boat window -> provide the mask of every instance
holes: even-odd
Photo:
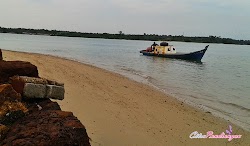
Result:
[[[175,51],[175,48],[172,49]]]
[[[170,49],[167,50],[170,51]]]

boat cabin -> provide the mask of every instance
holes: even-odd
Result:
[[[156,54],[175,54],[176,52],[176,50],[173,45],[167,45],[169,44],[164,42],[159,45],[161,46],[153,46],[153,53]]]

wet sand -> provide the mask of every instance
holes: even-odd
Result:
[[[149,86],[134,81],[115,73],[108,71],[89,65],[84,64],[74,61],[52,56],[29,53],[24,53],[8,51],[3,51],[3,58],[8,61],[15,60],[29,61],[38,67],[40,77],[59,81],[65,83],[66,92],[64,101],[58,101],[62,109],[66,111],[72,111],[85,126],[89,135],[92,140],[91,144],[94,145],[173,145],[212,145],[216,146],[231,145],[250,145],[250,133],[220,118],[215,117],[209,113],[204,112],[189,106]],[[205,135],[207,131],[212,131],[217,135],[225,132],[229,125],[233,125],[233,134],[242,135],[241,139],[234,139],[230,142],[226,139],[190,139],[189,137],[192,132],[197,131]]]

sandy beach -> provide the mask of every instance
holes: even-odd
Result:
[[[58,101],[62,109],[66,111],[72,111],[77,118],[84,124],[91,139],[91,145],[154,145],[210,145],[219,146],[241,145],[245,146],[250,145],[250,133],[234,125],[228,121],[215,117],[211,113],[201,111],[183,103],[149,86],[134,81],[115,73],[108,71],[89,65],[84,64],[74,61],[52,56],[29,53],[24,53],[8,51],[3,50],[3,59],[9,61],[16,60],[27,61],[37,66],[39,71],[39,76],[49,79],[64,82],[66,91],[64,101]],[[197,131],[205,135],[209,131],[213,131],[216,136],[227,130],[230,124],[233,128],[233,135],[242,135],[241,139],[233,139],[231,142],[226,139],[190,139],[189,137],[192,132]]]

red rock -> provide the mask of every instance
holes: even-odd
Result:
[[[36,111],[53,110],[61,110],[61,109],[57,102],[53,102],[49,99],[34,99],[32,100],[30,99],[26,101],[27,109],[28,107],[29,113],[31,113]]]
[[[0,124],[0,141],[3,139],[8,131],[8,127],[4,125]]]
[[[36,66],[28,62],[16,61],[0,61],[0,83],[4,83],[8,81],[10,76],[11,77],[17,75],[21,76],[38,77],[38,71]]]
[[[25,116],[25,113],[21,110],[12,110],[14,111],[10,110],[12,111],[8,111],[7,114],[6,114],[2,117],[0,119],[0,123],[4,125],[10,126],[19,119]]]
[[[35,112],[29,115],[24,117],[16,122],[10,129],[2,143],[3,146],[11,145],[14,146],[34,145],[39,146],[45,145],[52,146],[73,145],[88,146],[90,145],[88,136],[85,127],[81,123],[71,112],[67,112],[51,110],[41,111]]]
[[[25,105],[21,102],[21,98],[20,94],[15,91],[10,84],[2,84],[4,85],[0,85],[0,124],[10,125],[11,124],[16,120],[21,117],[25,115],[24,114],[28,112],[28,110]]]
[[[9,84],[4,84],[0,85],[0,104],[7,100],[14,101],[21,101],[21,95],[15,91],[11,85]]]
[[[63,86],[64,88],[64,83],[60,83],[56,81],[48,80],[47,80],[49,85]]]

